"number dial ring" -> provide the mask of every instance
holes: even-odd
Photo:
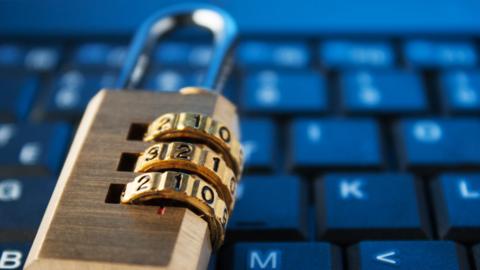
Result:
[[[169,113],[162,115],[156,119],[150,124],[144,137],[144,141],[159,141],[163,140],[184,138],[197,140],[210,146],[222,154],[227,164],[233,169],[237,176],[240,175],[243,169],[243,154],[240,142],[226,126],[206,115],[188,112],[186,113]]]
[[[153,145],[146,149],[144,153],[141,153],[136,162],[134,171],[140,173],[165,170],[171,170],[175,169],[189,172],[197,174],[211,183],[216,188],[229,207],[229,211],[233,209],[235,201],[236,185],[236,178],[234,173],[223,160],[221,155],[211,150],[208,146],[188,143],[184,142],[170,142],[168,143],[158,143]]]
[[[229,211],[226,204],[218,194],[213,186],[201,178],[196,175],[172,171],[145,173],[138,176],[132,181],[127,184],[121,198],[121,203],[126,204],[144,204],[152,200],[159,199],[172,200],[184,203],[195,212],[200,212],[202,217],[208,222],[210,229],[212,241],[215,246],[220,246],[223,241],[225,229],[229,216]]]

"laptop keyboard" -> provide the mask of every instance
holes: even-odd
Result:
[[[212,260],[210,269],[299,269],[352,270],[401,269],[480,270],[480,74],[478,67],[478,44],[466,39],[405,40],[401,39],[361,40],[324,38],[320,40],[285,39],[281,40],[243,40],[237,49],[236,67],[223,93],[239,105],[246,164],[245,174],[238,188],[238,203],[229,224],[225,246]],[[102,87],[112,87],[127,50],[126,44],[107,42],[68,42],[58,44],[8,42],[0,44],[0,181],[0,269],[21,269],[55,184],[77,125],[90,98]],[[154,63],[142,87],[156,91],[173,91],[199,81],[212,53],[208,45],[179,39],[159,45],[153,56]]]

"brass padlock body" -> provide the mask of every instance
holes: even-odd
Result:
[[[91,101],[82,120],[63,169],[26,263],[25,269],[47,269],[51,270],[82,269],[206,269],[211,251],[208,227],[207,223],[195,213],[183,207],[168,207],[163,210],[156,206],[140,205],[123,205],[119,203],[106,203],[107,194],[112,186],[126,184],[137,175],[131,171],[119,170],[119,163],[126,153],[141,153],[152,143],[129,139],[134,128],[147,125],[160,115],[172,112],[195,112],[207,115],[223,123],[238,136],[238,120],[235,106],[221,95],[202,91],[177,93],[135,91],[122,91],[102,90]]]

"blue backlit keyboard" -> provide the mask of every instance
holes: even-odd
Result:
[[[289,38],[271,40],[255,38],[241,40],[236,53],[236,68],[223,92],[237,104],[241,113],[242,140],[246,158],[246,173],[238,189],[238,203],[229,224],[226,244],[212,262],[210,269],[386,270],[391,269],[480,270],[480,43],[466,39],[402,39],[382,37],[381,39],[323,38],[318,40]],[[125,56],[127,44],[98,40],[48,43],[12,40],[0,44],[0,269],[20,269],[32,242],[67,152],[75,129],[90,98],[102,87],[112,86]],[[201,41],[193,43],[178,37],[157,47],[151,69],[142,86],[153,91],[172,91],[197,83],[211,55],[210,47]]]

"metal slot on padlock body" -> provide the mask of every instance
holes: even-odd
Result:
[[[238,137],[239,129],[236,107],[219,93],[205,91],[200,88],[190,88],[177,93],[134,91],[120,91],[102,90],[90,102],[82,120],[31,250],[24,269],[46,269],[51,270],[84,269],[206,269],[213,248],[209,224],[203,216],[190,205],[180,203],[170,204],[166,207],[155,205],[134,205],[121,203],[121,194],[127,184],[140,174],[134,172],[132,156],[136,158],[154,143],[138,138],[132,138],[131,133],[139,133],[135,129],[146,126],[163,114],[193,112],[206,116],[225,125],[231,133]],[[209,73],[214,74],[203,86],[216,88],[220,80],[221,67],[224,63],[223,58],[219,63],[216,76],[211,70],[215,70],[216,63],[212,65]],[[138,63],[125,67],[134,73]],[[121,81],[120,85],[134,85],[128,79]],[[131,56],[129,60],[134,61],[139,55]],[[182,11],[191,11],[190,7]],[[138,35],[134,44],[139,40]]]

